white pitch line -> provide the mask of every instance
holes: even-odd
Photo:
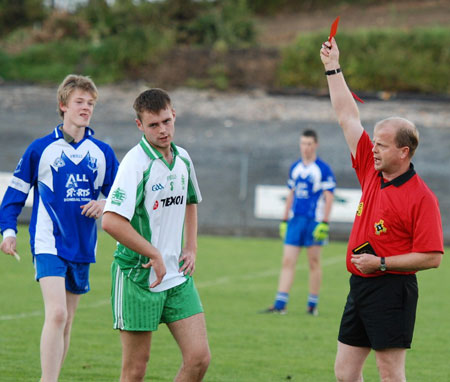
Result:
[[[279,269],[277,268],[272,269],[260,272],[248,274],[236,277],[230,276],[221,277],[214,280],[195,283],[198,288],[209,287],[219,285],[221,285],[233,282],[238,282],[244,280],[250,280],[264,277],[268,277],[275,276],[279,275]],[[327,267],[343,261],[345,261],[345,256],[336,257],[330,258],[322,262],[321,267]],[[306,269],[305,265],[301,264],[296,267],[296,270]]]
[[[14,315],[6,315],[0,316],[0,321],[15,320],[19,319],[32,317],[37,316],[43,316],[44,314],[44,310],[40,310],[38,311],[34,311],[26,313],[21,313]],[[104,299],[106,300],[102,300],[88,304],[79,306],[78,310],[79,310],[95,308],[111,303],[109,299]]]
[[[6,315],[0,316],[0,321],[13,320],[25,318],[29,318],[30,317],[43,315],[43,311],[32,311],[34,312],[22,313],[14,315]]]
[[[261,272],[253,273],[235,277],[233,276],[228,277],[228,276],[218,278],[214,280],[196,283],[197,288],[201,288],[215,286],[226,284],[233,282],[238,282],[244,280],[250,280],[265,277],[275,276],[279,274],[279,269],[272,269]],[[6,315],[0,316],[0,321],[14,320],[27,318],[44,315],[44,311],[42,310],[25,313],[21,313],[14,315]],[[78,309],[90,309],[99,307],[110,303],[110,299],[106,299],[84,305],[80,305]],[[322,267],[326,267],[331,266],[342,261],[346,258],[342,256],[338,256],[322,261]],[[307,268],[302,264],[295,268],[298,270]]]

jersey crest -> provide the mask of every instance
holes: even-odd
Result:
[[[120,206],[126,199],[126,194],[125,190],[124,190],[119,187],[112,192],[111,197],[111,203]]]
[[[97,158],[91,157],[88,152],[88,162],[87,166],[90,170],[95,171],[98,169],[97,160]]]
[[[384,220],[380,219],[380,221],[374,224],[375,232],[376,235],[380,235],[381,233],[385,233],[387,232],[387,228],[384,225]]]

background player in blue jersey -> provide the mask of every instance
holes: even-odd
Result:
[[[294,280],[296,264],[302,247],[306,247],[309,265],[309,292],[307,304],[307,313],[317,315],[317,307],[321,282],[321,270],[320,261],[321,247],[328,237],[328,224],[334,197],[333,193],[336,184],[334,175],[329,165],[317,157],[318,139],[315,130],[305,130],[300,137],[300,148],[301,158],[291,165],[288,182],[289,192],[286,202],[283,221],[280,225],[280,234],[284,241],[284,249],[281,270],[276,298],[273,306],[263,312],[285,313],[290,291]]]
[[[96,219],[102,215],[105,200],[99,200],[100,193],[107,197],[118,168],[118,162],[111,147],[93,137],[94,131],[88,127],[98,95],[95,85],[89,77],[69,75],[62,82],[57,91],[58,110],[63,122],[49,134],[32,142],[18,163],[0,208],[0,227],[3,237],[0,249],[7,254],[14,255],[16,247],[17,219],[32,187],[34,199],[29,229],[31,250],[36,271],[36,280],[40,283],[45,309],[45,318],[40,345],[42,382],[56,382],[69,346],[72,322],[81,295],[89,291],[89,267],[95,260],[97,238]]]

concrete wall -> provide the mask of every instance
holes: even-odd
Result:
[[[277,236],[278,220],[255,218],[255,190],[258,185],[285,185],[290,163],[299,156],[298,140],[301,129],[310,128],[318,130],[320,142],[319,155],[333,166],[339,188],[358,188],[358,182],[351,166],[350,155],[327,98],[269,96],[258,92],[243,94],[222,94],[179,89],[171,92],[177,113],[175,142],[189,151],[194,161],[204,201],[199,206],[199,233],[237,235]],[[443,101],[396,100],[388,102],[369,99],[360,108],[362,121],[370,133],[376,121],[391,115],[401,115],[415,121],[420,130],[421,140],[414,162],[416,169],[439,198],[446,242],[450,244],[450,103]],[[12,172],[24,150],[32,140],[50,132],[59,121],[56,111],[55,88],[0,85],[0,171]],[[141,84],[100,88],[100,97],[91,125],[95,129],[97,137],[106,141],[114,148],[119,159],[141,138],[135,125],[132,104],[137,94],[146,87]],[[331,238],[346,240],[352,224],[331,222]]]

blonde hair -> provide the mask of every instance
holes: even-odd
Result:
[[[392,117],[381,120],[375,124],[374,130],[389,125],[396,129],[395,138],[395,143],[398,148],[405,147],[409,147],[409,158],[412,158],[418,146],[419,142],[419,132],[416,127],[414,123],[413,123],[407,119],[399,117]]]
[[[57,110],[62,119],[64,116],[64,112],[60,109],[60,104],[66,106],[69,99],[72,93],[77,89],[79,89],[88,92],[93,96],[94,100],[97,100],[98,96],[98,91],[94,83],[90,77],[79,75],[71,74],[66,77],[58,87],[57,96]]]

